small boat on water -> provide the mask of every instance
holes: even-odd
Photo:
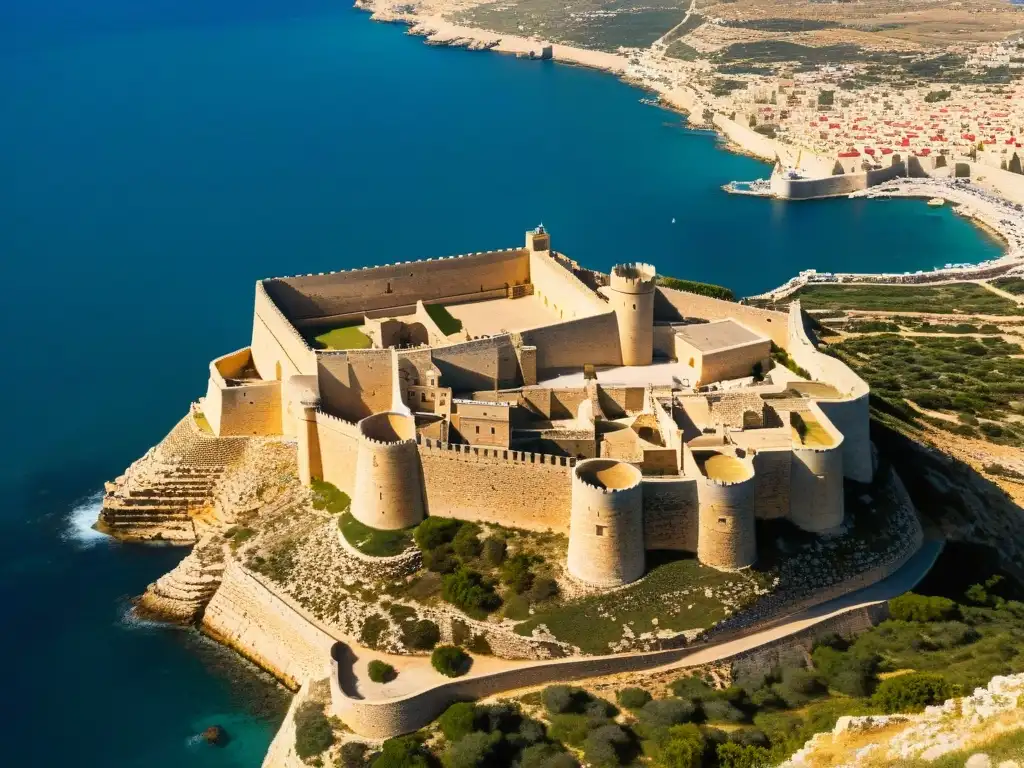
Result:
[[[642,104],[653,106],[660,106],[660,99],[656,98],[640,98],[639,101]]]
[[[940,207],[944,206],[946,201],[942,198],[937,197],[928,200],[927,205],[933,207]]]

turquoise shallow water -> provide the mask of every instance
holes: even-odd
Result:
[[[767,175],[766,165],[716,150],[714,136],[682,130],[678,116],[638,104],[642,93],[598,72],[430,47],[341,4],[324,0],[34,0],[8,0],[0,5],[0,247],[6,277],[0,311],[4,340],[0,385],[6,429],[0,455],[0,604],[6,609],[0,641],[10,692],[2,721],[13,764],[125,766],[257,766],[281,715],[282,696],[231,657],[188,633],[127,621],[127,602],[184,553],[118,545],[86,534],[102,484],[161,437],[205,386],[205,365],[214,355],[245,345],[250,332],[253,282],[261,276],[319,271],[517,245],[525,229],[543,220],[559,248],[590,266],[605,268],[622,259],[650,260],[666,273],[723,283],[742,293],[766,290],[804,267],[908,270],[993,257],[1000,249],[963,220],[915,201],[835,201],[790,205],[724,195],[721,183]],[[211,751],[189,738],[210,722],[222,722],[237,736],[229,748]]]

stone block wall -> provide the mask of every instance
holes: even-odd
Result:
[[[211,366],[211,374],[203,407],[203,413],[217,437],[238,436],[266,436],[283,434],[281,382],[276,380],[266,381],[254,380],[250,383],[237,386],[228,386]]]
[[[395,376],[393,352],[387,349],[368,349],[318,353],[317,368],[321,408],[354,422],[377,412],[389,410],[393,404],[394,394],[393,389]]]
[[[530,282],[530,262],[525,249],[510,249],[404,263],[324,274],[287,277],[265,281],[268,292],[285,314],[301,325],[302,320],[330,318],[340,321],[353,317],[361,319],[362,314],[391,308],[413,310],[418,299],[428,303],[445,303],[471,300],[492,292],[504,295],[508,286]]]
[[[584,284],[568,269],[549,255],[548,251],[534,251],[529,254],[530,279],[534,288],[534,294],[561,320],[577,319],[608,311],[609,307],[601,297]]]
[[[543,371],[562,368],[577,368],[587,364],[615,366],[623,364],[619,341],[618,325],[614,311],[608,312],[522,332],[523,343],[537,347],[537,371]]]
[[[358,425],[317,410],[316,415],[317,441],[324,480],[331,483],[350,495],[354,493],[359,442]]]
[[[781,347],[786,348],[789,340],[788,318],[785,313],[768,310],[667,288],[659,285],[656,289],[655,302],[655,315],[656,319],[673,320],[681,318],[692,318],[708,320],[732,319],[743,324],[753,331],[769,338]]]
[[[520,383],[520,372],[518,358],[510,335],[504,334],[492,337],[474,340],[437,348],[431,350],[431,360],[440,372],[442,384],[456,392],[468,392],[478,390],[491,390],[512,387]]]
[[[737,482],[723,482],[704,477],[697,478],[699,504],[698,557],[703,564],[723,570],[735,570],[752,565],[756,561],[757,555],[754,508],[755,481],[752,473],[748,479]]]
[[[698,544],[698,501],[696,480],[692,478],[645,478],[643,482],[644,532],[645,548],[649,550],[661,549],[696,552]]]
[[[518,527],[530,530],[568,533],[571,502],[571,467],[575,463],[573,459],[509,450],[443,444],[424,439],[420,441],[419,450],[426,492],[427,514]]]
[[[762,449],[757,451],[753,458],[755,476],[754,507],[755,517],[759,519],[772,519],[789,516],[791,499],[791,481],[792,451],[789,447],[777,449]]]
[[[263,380],[284,380],[293,375],[316,374],[316,356],[314,352],[267,294],[264,282],[257,282],[255,290],[253,332],[251,346],[252,360]]]

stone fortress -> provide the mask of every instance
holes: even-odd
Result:
[[[734,570],[752,565],[757,558],[756,518],[787,518],[805,531],[828,532],[844,522],[843,477],[865,482],[872,477],[866,385],[839,361],[817,352],[806,335],[798,305],[788,315],[660,287],[651,264],[620,264],[607,274],[589,270],[551,248],[550,234],[538,226],[520,248],[322,274],[266,279],[256,284],[252,345],[214,360],[201,410],[217,438],[275,437],[296,443],[300,481],[325,480],[350,495],[352,516],[375,529],[401,529],[432,515],[568,534],[567,570],[575,579],[600,587],[613,587],[642,578],[648,549],[687,551],[717,569]],[[317,348],[316,335],[341,328],[363,341],[348,348]],[[104,507],[108,522],[131,509],[131,499],[114,487]],[[811,374],[804,378],[771,361],[773,343]]]

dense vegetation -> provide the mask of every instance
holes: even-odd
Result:
[[[1007,418],[1021,411],[1024,398],[1024,361],[1021,346],[1003,341],[1001,337],[904,337],[888,334],[846,338],[828,349],[858,372],[872,387],[873,407],[912,425],[923,419],[936,426],[967,437],[976,437],[1003,444],[1024,445],[1024,429]],[[924,409],[956,415],[956,420],[923,416],[913,409],[908,401]]]
[[[804,309],[850,309],[887,311],[1007,315],[1018,315],[1024,313],[1015,303],[973,283],[956,283],[934,286],[849,284],[818,284],[801,287],[792,297],[800,300]]]
[[[667,288],[707,296],[713,298],[734,301],[736,297],[731,289],[717,285],[663,276],[658,276],[657,284]]]
[[[324,712],[323,704],[313,701],[305,701],[296,710],[293,717],[295,728],[295,750],[297,755],[304,760],[322,753],[334,743],[334,736],[332,727]]]
[[[431,656],[431,663],[435,670],[448,677],[456,677],[466,674],[471,664],[471,658],[460,647],[449,645],[443,645],[434,649]]]
[[[992,281],[994,285],[1004,291],[1017,295],[1024,295],[1024,277],[1005,277]]]

